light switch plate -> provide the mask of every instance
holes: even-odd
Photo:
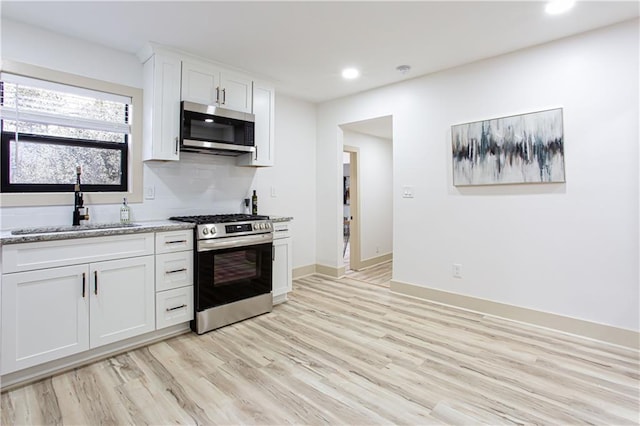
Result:
[[[144,198],[148,200],[152,200],[155,199],[155,187],[153,186],[148,186],[144,187]]]
[[[404,186],[402,189],[402,197],[405,198],[414,198],[414,187],[412,186]]]

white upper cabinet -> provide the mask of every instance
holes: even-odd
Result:
[[[274,88],[268,84],[258,81],[254,81],[251,77],[241,73],[224,69],[211,62],[158,46],[152,46],[150,50],[146,50],[139,55],[144,63],[143,160],[176,161],[180,159],[180,132],[181,128],[180,107],[181,101],[185,101],[214,106],[255,115],[255,152],[237,157],[237,164],[241,166],[274,166]]]
[[[216,105],[219,97],[219,71],[212,66],[204,63],[200,63],[184,61],[182,63],[182,100],[208,105]]]
[[[220,98],[220,106],[233,110],[251,113],[252,109],[252,80],[240,74],[227,71],[222,71],[220,75],[220,85],[221,89]]]
[[[252,107],[252,79],[241,74],[221,69],[211,64],[203,62],[188,60],[183,60],[182,65],[182,100],[208,105],[214,105],[241,112],[251,113]]]
[[[179,160],[181,69],[181,62],[180,58],[171,54],[160,53],[156,52],[144,64],[144,97],[143,160]]]
[[[253,113],[255,116],[255,140],[256,150],[254,153],[248,154],[238,157],[237,164],[244,166],[274,166],[274,145],[275,137],[274,124],[275,120],[274,116],[275,104],[274,106],[275,91],[273,86],[260,81],[254,81],[253,94]]]

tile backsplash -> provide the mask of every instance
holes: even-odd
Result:
[[[142,203],[130,203],[132,221],[159,220],[166,219],[171,216],[182,215],[221,213],[234,213],[243,211],[243,199],[248,197],[255,184],[256,168],[236,166],[236,158],[212,155],[189,153],[181,153],[180,162],[148,162],[144,164],[144,187],[153,189],[155,199],[144,199]],[[73,194],[69,193],[69,206],[6,207],[1,209],[0,229],[8,229],[24,227],[71,224],[73,205]],[[89,205],[91,222],[95,223],[118,222],[120,204]]]

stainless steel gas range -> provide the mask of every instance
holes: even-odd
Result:
[[[194,291],[195,320],[191,322],[191,329],[199,334],[248,318],[272,311],[272,250],[273,228],[268,216],[237,214],[229,215],[211,215],[170,217],[171,220],[194,223],[195,264]]]

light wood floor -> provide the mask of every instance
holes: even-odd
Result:
[[[392,261],[389,261],[368,267],[359,271],[348,270],[345,275],[349,278],[367,282],[373,284],[383,286],[389,288],[390,286],[390,281],[392,277]]]
[[[500,319],[492,318],[393,294],[388,289],[348,278],[337,280],[313,276],[296,280],[289,302],[276,306],[273,312],[202,335],[186,334],[2,394],[2,424],[314,424],[598,424],[602,425],[639,424],[639,361],[637,352]]]

